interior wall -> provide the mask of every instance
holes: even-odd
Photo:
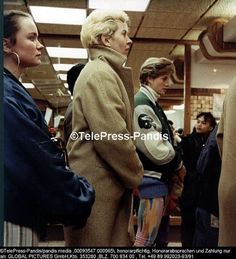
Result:
[[[166,115],[169,120],[173,121],[174,125],[173,125],[176,130],[180,128],[183,128],[184,125],[183,120],[184,114],[183,110],[175,110],[175,112],[171,114],[169,114],[167,113]]]
[[[194,88],[218,88],[223,89],[221,88],[227,89],[233,79],[236,75],[236,61],[231,61],[230,63],[224,60],[220,61],[207,60],[207,61],[199,58],[199,51],[194,49],[192,49],[192,54],[191,77],[191,87]]]
[[[208,89],[212,89],[212,91],[220,89],[224,95],[226,91],[234,77],[236,77],[236,61],[224,61],[226,60],[218,61],[220,60],[215,61],[207,60],[200,54],[199,55],[200,50],[194,46],[191,50],[191,88],[197,88],[201,89],[203,88]],[[168,119],[172,120],[176,129],[183,128],[184,123],[183,120],[184,114],[183,110],[178,110],[171,114],[167,114]],[[191,130],[192,130],[196,122],[192,117],[191,120]],[[203,98],[205,97],[200,97]],[[206,111],[208,110],[203,110]]]

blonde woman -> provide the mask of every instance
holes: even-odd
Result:
[[[74,170],[87,177],[95,189],[96,196],[91,215],[85,227],[80,231],[75,231],[70,228],[65,228],[66,246],[129,246],[133,244],[128,231],[131,212],[131,205],[132,189],[137,187],[140,183],[143,175],[143,168],[137,154],[133,140],[129,137],[133,132],[133,94],[134,94],[131,68],[124,66],[132,42],[129,37],[129,19],[126,13],[122,11],[102,10],[94,10],[88,17],[82,27],[81,36],[82,45],[88,50],[90,60],[81,72],[74,89],[72,128],[74,135],[78,134],[78,139],[70,138],[67,147],[69,155],[69,163]]]

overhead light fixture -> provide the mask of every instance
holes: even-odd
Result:
[[[64,81],[67,81],[67,74],[58,74],[59,78]]]
[[[180,104],[182,105],[173,105],[173,109],[176,110],[183,110],[184,108],[184,104]]]
[[[65,58],[82,59],[86,59],[88,58],[88,54],[86,49],[82,48],[75,48],[57,47],[46,47],[47,52],[50,57],[58,57]]]
[[[66,8],[57,7],[37,6],[29,6],[32,15],[35,21],[35,22],[40,23],[55,24],[76,25],[82,25],[84,22],[86,18],[86,9]]]
[[[167,115],[168,115],[172,114],[176,112],[175,110],[167,110],[163,112]]]
[[[36,87],[31,83],[22,83],[24,87],[28,89],[32,89]]]
[[[75,65],[73,64],[53,64],[53,66],[56,72],[57,71],[67,71],[73,66]]]
[[[112,2],[112,9],[122,10],[127,11],[131,11],[142,12],[146,11],[147,8],[149,4],[150,0],[138,0],[140,1],[134,0],[117,0]],[[89,0],[89,8],[92,9],[111,9],[111,6],[109,5],[107,0]]]
[[[67,88],[69,88],[68,83],[64,83],[65,88],[69,89]]]

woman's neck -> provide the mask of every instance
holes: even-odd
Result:
[[[19,67],[14,63],[10,61],[6,60],[4,60],[4,68],[5,68],[10,72],[19,80],[23,72],[21,68],[20,70],[20,67]]]

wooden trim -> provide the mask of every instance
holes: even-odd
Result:
[[[211,88],[192,88],[191,91],[191,95],[194,96],[212,96],[214,94],[220,94],[222,93],[221,90],[222,89],[214,88],[215,89]]]
[[[185,80],[184,89],[184,102],[185,106],[184,113],[184,133],[185,135],[190,133],[191,115],[191,46],[189,45],[185,45],[185,50],[184,73],[185,77],[184,82]]]
[[[199,41],[197,40],[185,40],[179,39],[181,40],[175,39],[170,39],[152,38],[147,38],[131,37],[131,40],[135,43],[143,43],[147,44],[160,43],[180,44],[193,45],[199,45]],[[62,39],[69,40],[67,39],[74,40],[80,40],[80,35],[68,34],[67,35],[61,34],[54,34],[44,33],[40,33],[40,40],[41,38],[44,39]]]
[[[236,58],[236,57],[232,57],[222,56],[224,55],[220,56],[213,56],[209,54],[206,48],[206,47],[203,42],[203,37],[206,36],[207,36],[207,31],[203,31],[199,36],[199,41],[200,41],[199,45],[202,53],[204,57],[210,60],[235,60]],[[212,44],[213,48],[215,47]]]
[[[228,43],[223,41],[223,33],[224,25],[229,21],[225,19],[217,19],[212,25],[207,28],[207,34],[210,41],[213,47],[216,51],[220,53],[229,52],[236,52],[236,43]]]

